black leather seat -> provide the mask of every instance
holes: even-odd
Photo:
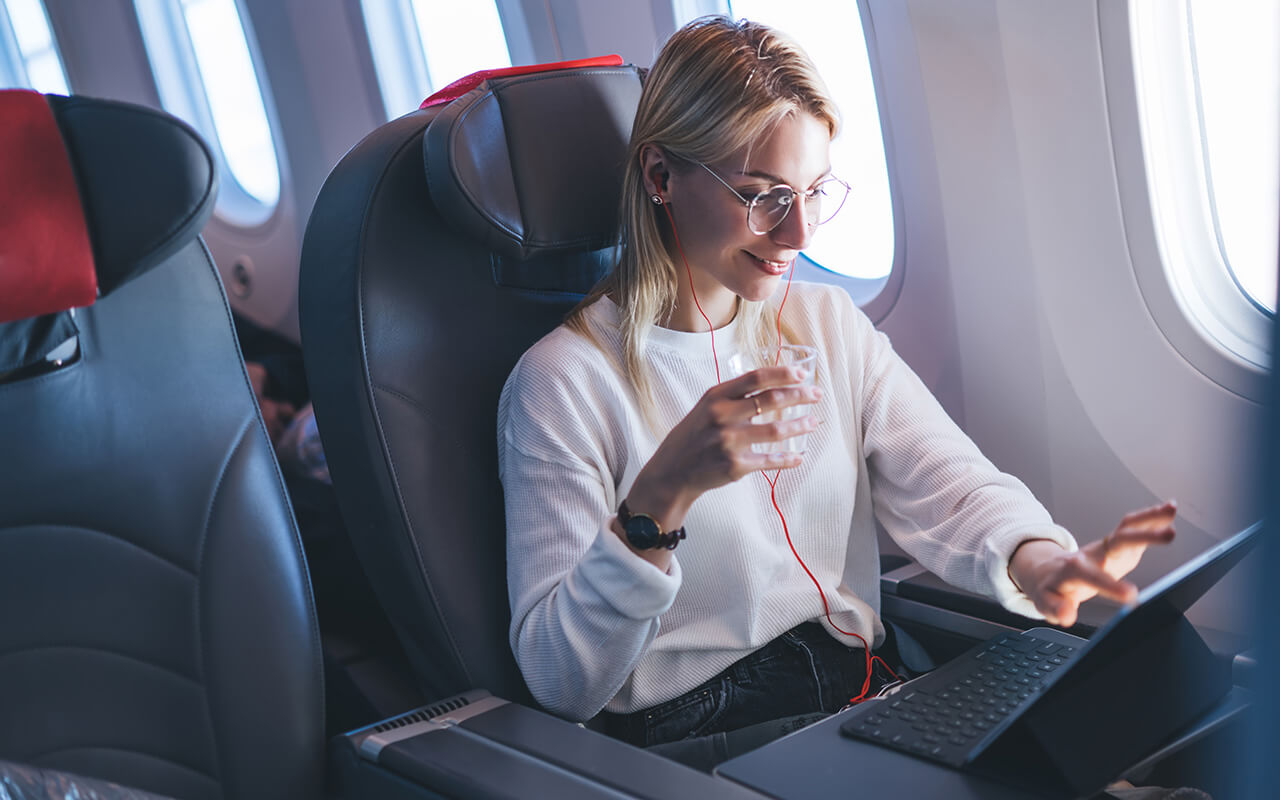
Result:
[[[642,80],[637,68],[617,65],[491,78],[451,102],[412,113],[380,127],[349,152],[330,175],[314,206],[304,242],[300,283],[300,315],[304,356],[317,419],[340,507],[360,558],[430,700],[479,686],[512,700],[530,700],[508,645],[504,510],[496,463],[496,407],[501,388],[517,358],[560,319],[612,265],[622,168]]]
[[[318,636],[304,557],[278,469],[241,360],[222,286],[199,233],[212,210],[217,177],[210,151],[191,129],[165,114],[114,102],[0,91],[0,170],[17,169],[32,151],[64,148],[70,169],[63,197],[78,195],[88,239],[89,273],[66,302],[48,304],[41,286],[55,280],[64,257],[41,259],[42,246],[19,248],[26,230],[49,232],[50,214],[42,205],[49,181],[25,184],[0,179],[0,207],[6,211],[0,249],[0,293],[7,316],[0,329],[0,576],[0,758],[104,779],[161,794],[187,798],[283,798],[319,796],[323,777],[323,693]],[[14,280],[29,287],[32,306],[23,314]],[[89,303],[72,317],[63,309]]]

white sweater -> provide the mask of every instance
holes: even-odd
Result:
[[[687,533],[667,573],[633,554],[609,528],[617,507],[660,441],[646,425],[634,391],[614,365],[622,360],[617,306],[605,298],[587,311],[608,355],[588,340],[561,325],[523,355],[503,388],[498,417],[499,467],[505,493],[511,646],[534,697],[546,708],[571,720],[587,720],[602,709],[628,713],[679,696],[801,622],[819,620],[833,637],[859,648],[859,641],[834,631],[824,618],[820,595],[788,546],[764,476],[756,473],[700,496],[684,519]],[[1007,576],[1008,559],[1020,541],[1047,537],[1074,551],[1076,544],[1018,480],[997,470],[945,413],[928,390],[842,290],[823,285],[796,283],[791,289],[784,312],[800,341],[821,351],[816,379],[825,396],[811,411],[823,424],[810,434],[802,466],[782,472],[776,492],[796,549],[824,588],[835,624],[876,644],[882,641],[876,520],[918,562],[960,588],[993,596],[1011,611],[1039,616]],[[655,328],[646,348],[658,416],[663,432],[681,419],[716,381],[708,334]],[[722,366],[735,349],[735,322],[715,332]]]

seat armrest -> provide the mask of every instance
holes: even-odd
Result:
[[[891,595],[1011,629],[1024,630],[1044,623],[1007,610],[992,598],[956,588],[914,562],[881,576],[882,597]],[[1102,624],[1114,614],[1116,606],[1102,598],[1096,598],[1081,606],[1079,622],[1066,631],[1086,639]]]
[[[425,798],[443,795],[476,798],[556,797],[561,798],[646,798],[697,797],[701,800],[758,800],[762,796],[733,782],[711,776],[535,709],[497,698],[482,690],[475,690],[340,736],[331,742],[331,794],[343,797]]]

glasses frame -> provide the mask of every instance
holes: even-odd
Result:
[[[818,187],[802,192],[785,183],[780,183],[758,193],[753,198],[747,198],[730,184],[714,170],[702,162],[694,162],[701,166],[745,205],[747,210],[746,219],[748,230],[757,235],[766,235],[776,229],[786,219],[795,203],[795,197],[803,197],[806,202],[812,199]],[[792,193],[792,201],[786,205],[786,209],[774,224],[765,230],[758,230],[751,224],[751,213],[764,197],[780,188],[785,188]],[[806,218],[806,224],[812,228],[828,222],[836,216],[846,201],[851,188],[849,184],[834,175],[828,175],[820,181],[818,185],[833,182],[842,186],[845,190],[840,202],[826,219],[810,223]]]

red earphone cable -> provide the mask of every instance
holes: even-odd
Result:
[[[761,470],[761,474],[769,485],[771,502],[780,519],[786,540],[797,561],[813,583],[819,594],[827,621],[838,632],[856,638],[862,643],[866,660],[864,681],[859,694],[849,700],[851,704],[865,700],[870,687],[874,662],[880,663],[896,681],[901,679],[881,657],[872,655],[871,648],[865,639],[856,632],[843,630],[832,620],[828,601],[820,584],[799,554],[792,541],[784,514],[776,498],[776,486],[782,470],[777,470],[772,480],[765,471]],[[708,326],[717,383],[721,381],[714,339],[714,328],[698,301],[688,260],[682,248],[674,219],[665,202],[662,206],[669,220],[676,245],[685,267],[695,305]],[[794,271],[795,259],[793,258],[789,268],[787,286],[779,306],[776,322],[778,349],[775,359],[775,365],[780,358],[782,345],[781,314],[790,290]]]
[[[714,327],[698,301],[689,264],[682,248],[674,219],[667,204],[663,203],[662,206],[669,220],[676,245],[685,267],[694,301],[698,311],[706,322],[711,339],[711,347],[716,375],[717,384],[722,383],[720,373],[714,338]]]

